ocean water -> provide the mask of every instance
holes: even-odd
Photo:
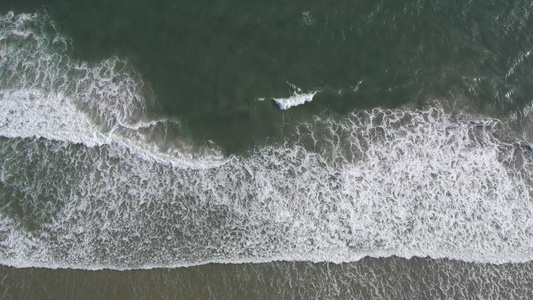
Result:
[[[303,1],[287,2],[212,1],[137,1],[6,2],[0,3],[0,294],[6,299],[111,298],[232,299],[473,298],[531,298],[533,294],[533,164],[532,3],[525,1]]]

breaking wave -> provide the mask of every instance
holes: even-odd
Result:
[[[376,109],[356,111],[345,117],[318,117],[311,124],[301,124],[286,143],[264,146],[245,156],[222,157],[216,150],[195,147],[173,131],[172,140],[164,137],[171,129],[167,121],[149,117],[150,94],[127,62],[115,57],[93,65],[68,59],[68,41],[59,35],[48,18],[43,13],[15,15],[11,13],[1,18],[0,111],[0,241],[0,263],[20,267],[110,268],[115,269],[186,266],[215,262],[261,262],[277,260],[294,260],[342,262],[356,261],[366,256],[379,257],[387,256],[449,258],[468,261],[497,263],[530,261],[533,257],[532,153],[500,120],[461,113],[450,114],[437,103],[426,108]]]

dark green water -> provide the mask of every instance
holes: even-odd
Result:
[[[533,158],[529,149],[533,136],[532,98],[533,7],[526,1],[205,1],[4,1],[0,5],[0,161],[0,283],[4,298],[176,298],[180,299],[439,298],[531,298],[533,281],[530,261],[533,257]]]
[[[157,5],[147,1],[137,1],[46,2],[19,1],[3,4],[3,11],[11,10],[29,12],[45,7],[61,30],[73,40],[73,56],[83,60],[96,61],[115,55],[128,59],[152,88],[162,113],[185,124],[199,142],[210,138],[229,152],[242,151],[254,141],[262,142],[267,137],[279,137],[284,115],[316,114],[326,110],[343,114],[356,108],[395,107],[410,102],[422,102],[429,98],[445,98],[451,102],[460,97],[467,98],[469,106],[496,111],[512,112],[529,103],[532,92],[528,63],[520,64],[507,76],[510,69],[531,46],[529,8],[525,2],[491,1],[457,1],[449,2],[421,1],[402,3],[391,1],[368,2],[364,1],[298,1],[290,4],[280,1],[250,3],[246,1],[158,1]],[[284,98],[293,94],[289,83],[305,91],[321,90],[312,103],[281,114],[272,101],[258,102],[258,98]],[[509,90],[513,92],[512,100],[504,97]]]

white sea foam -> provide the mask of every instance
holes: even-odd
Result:
[[[299,127],[299,141],[281,146],[266,147],[247,158],[232,157],[229,163],[210,169],[185,169],[141,159],[118,144],[79,149],[73,145],[38,139],[11,139],[3,142],[2,155],[9,163],[1,167],[3,192],[15,191],[25,206],[39,208],[38,201],[45,201],[44,208],[28,210],[38,229],[26,228],[23,217],[9,211],[10,202],[2,213],[2,233],[3,263],[20,266],[50,266],[85,268],[137,268],[196,265],[211,262],[260,262],[276,260],[300,260],[341,262],[354,261],[366,256],[426,256],[495,263],[528,261],[533,258],[532,239],[533,231],[531,191],[532,160],[531,152],[503,136],[503,126],[495,119],[477,119],[473,123],[468,115],[452,117],[437,107],[422,111],[410,110],[376,110],[356,113],[344,120],[319,119],[312,125]],[[44,180],[31,174],[46,174]]]
[[[273,99],[281,110],[285,110],[295,106],[301,105],[307,102],[311,102],[316,93],[317,92],[311,92],[309,93],[296,93],[291,96],[292,97],[286,98],[275,98]]]
[[[293,90],[293,95],[287,98],[273,98],[273,99],[281,110],[286,110],[292,107],[296,106],[301,105],[307,102],[311,102],[318,91],[304,92],[299,88],[289,83],[289,84]]]
[[[45,66],[45,73],[34,72],[27,59],[16,63],[6,57],[19,50],[20,42],[35,44],[39,35],[32,33],[16,41],[7,36],[2,38],[1,92],[0,187],[0,263],[21,267],[111,268],[116,269],[186,266],[215,262],[262,262],[276,260],[295,260],[349,262],[368,256],[426,256],[492,263],[523,262],[533,259],[532,153],[497,119],[476,117],[466,114],[451,115],[438,105],[424,109],[377,109],[356,112],[343,119],[321,118],[297,128],[294,140],[281,145],[266,146],[246,157],[230,157],[225,164],[209,164],[210,168],[186,168],[174,162],[186,146],[177,145],[163,151],[149,139],[165,122],[144,119],[141,106],[136,79],[126,73],[118,73],[125,80],[122,86],[113,81],[119,60],[107,61],[95,67],[66,61],[67,56],[56,55],[57,64],[33,64],[39,68]],[[8,16],[4,18],[4,27],[22,20],[41,20],[43,15]],[[69,66],[66,78],[56,67],[62,64]]]
[[[216,150],[203,149],[201,159],[193,150],[193,146],[183,138],[173,136],[175,149],[160,146],[165,141],[153,142],[154,130],[147,130],[156,128],[164,134],[168,121],[162,120],[150,120],[144,111],[151,105],[151,98],[143,83],[126,61],[113,57],[96,64],[73,61],[68,56],[69,40],[61,36],[44,13],[16,15],[10,13],[0,19],[3,31],[0,35],[0,84],[2,88],[0,92],[0,136],[11,137],[42,137],[54,140],[85,144],[91,146],[115,143],[123,144],[146,158],[160,160],[185,167],[206,167],[223,162],[222,154]]]

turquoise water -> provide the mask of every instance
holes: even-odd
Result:
[[[531,297],[533,241],[532,162],[531,54],[533,50],[531,4],[524,1],[422,1],[402,3],[391,1],[311,1],[250,3],[243,1],[161,1],[156,4],[139,1],[45,2],[19,1],[0,4],[0,241],[4,297],[39,298],[45,289],[50,298],[87,297],[131,297],[132,286],[140,290],[138,297],[219,298],[351,298],[382,297],[386,298]]]

